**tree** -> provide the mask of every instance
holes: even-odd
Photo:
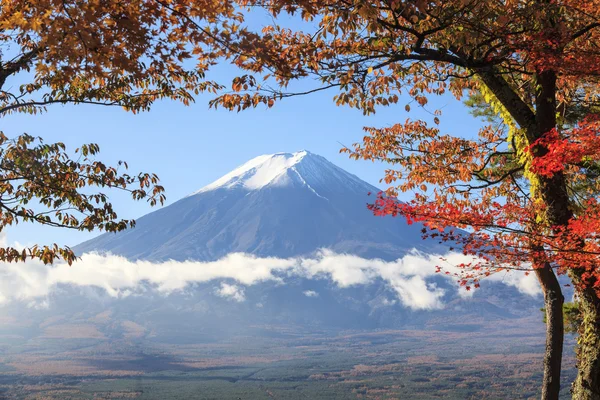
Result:
[[[153,205],[164,202],[163,188],[158,183],[158,179],[155,174],[142,173],[133,176],[120,172],[118,168],[107,166],[93,158],[100,149],[94,144],[84,145],[75,151],[80,156],[75,160],[62,143],[46,144],[41,139],[26,135],[10,140],[0,132],[0,228],[23,222],[33,222],[49,226],[82,230],[100,229],[110,232],[117,232],[135,225],[135,221],[119,219],[107,195],[101,192],[88,193],[92,187],[112,188],[129,192],[135,200],[146,199]],[[25,261],[29,258],[36,258],[47,264],[53,263],[57,258],[61,258],[70,264],[75,260],[75,255],[69,247],[61,247],[56,244],[40,246],[36,245],[21,251],[11,247],[0,248],[0,262]],[[126,162],[118,162],[121,168],[127,168]]]
[[[186,104],[193,100],[193,94],[217,89],[219,85],[204,79],[204,74],[223,52],[213,45],[223,39],[218,35],[226,35],[227,25],[219,22],[239,19],[232,4],[199,0],[135,0],[131,1],[101,0],[84,1],[64,0],[3,0],[0,5],[0,119],[16,112],[36,114],[45,111],[50,104],[93,104],[122,107],[131,112],[145,111],[158,99],[175,99]],[[118,231],[133,225],[134,221],[119,219],[106,194],[100,191],[90,192],[89,188],[114,188],[129,191],[134,199],[146,199],[153,205],[164,200],[163,190],[154,174],[129,175],[121,171],[128,165],[107,166],[94,158],[99,149],[95,144],[84,145],[73,154],[68,152],[62,143],[46,144],[41,140],[25,133],[10,140],[5,132],[0,134],[0,230],[17,222],[32,222],[58,227],[85,230],[99,229]],[[0,248],[0,261],[12,261],[39,258],[48,264],[61,257],[70,263],[76,258],[70,248],[56,245],[50,246],[37,246],[21,251],[11,248]],[[218,34],[212,32],[216,26],[221,29]]]
[[[459,100],[465,95],[481,96],[501,122],[483,127],[475,137],[445,134],[421,121],[407,121],[387,129],[367,128],[367,137],[350,152],[355,157],[392,163],[384,181],[395,185],[372,206],[375,212],[402,216],[427,224],[427,235],[458,241],[465,253],[481,257],[485,262],[466,265],[461,284],[478,286],[480,277],[507,268],[527,269],[531,264],[544,292],[548,326],[542,398],[558,399],[563,330],[562,293],[555,272],[568,273],[577,290],[582,317],[577,355],[579,372],[572,389],[575,399],[600,399],[600,288],[598,180],[598,107],[600,60],[600,2],[593,0],[515,0],[493,1],[471,0],[382,0],[367,2],[352,0],[242,0],[237,3],[250,9],[261,8],[271,14],[275,22],[254,33],[239,26],[228,44],[229,55],[244,72],[233,81],[232,91],[219,96],[211,104],[239,110],[333,87],[339,89],[334,101],[372,113],[378,107],[396,104],[404,92],[422,107],[428,103],[428,96],[450,93]],[[289,82],[308,77],[316,78],[315,88],[298,94],[287,90]],[[279,24],[281,14],[294,14],[311,23],[288,28]],[[416,191],[413,202],[399,203],[394,196],[398,191]],[[470,235],[456,236],[450,228],[471,228]]]

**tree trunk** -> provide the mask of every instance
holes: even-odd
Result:
[[[546,263],[540,271],[547,276],[545,284],[541,280],[545,298],[547,321],[546,351],[544,361],[544,384],[542,390],[542,399],[558,399],[560,388],[560,378],[564,333],[563,307],[564,299],[560,285],[556,276],[550,265]],[[545,215],[541,216],[550,226],[567,225],[572,215],[569,205],[569,196],[567,190],[566,179],[562,173],[557,173],[550,178],[537,176],[536,197],[541,197],[546,206]],[[556,74],[552,71],[543,71],[538,74],[539,89],[536,98],[535,128],[530,126],[527,130],[528,143],[532,144],[546,133],[556,128]],[[534,157],[546,154],[548,149],[538,146],[532,150]]]
[[[582,271],[576,270],[572,270],[570,274],[573,283],[579,287],[577,294],[579,298],[579,305],[582,318],[582,322],[579,328],[579,335],[576,353],[578,374],[575,381],[573,382],[571,391],[573,400],[600,400],[600,300],[588,281],[585,290],[579,286],[582,282],[581,275]]]
[[[582,282],[581,276],[584,271],[574,267],[569,273],[576,287],[583,322],[579,330],[579,343],[576,354],[577,360],[578,375],[572,387],[573,399],[580,400],[600,400],[600,300],[592,287],[594,282]],[[566,227],[573,216],[568,195],[566,179],[561,171],[549,178],[539,177],[539,191],[546,206],[546,219],[550,226],[559,226]],[[541,89],[537,99],[536,107],[537,135],[547,132],[556,126],[555,108],[556,76],[551,70],[540,73],[538,79]],[[534,149],[534,156],[541,156],[548,152],[546,148]]]
[[[509,112],[524,131],[528,143],[531,144],[556,127],[556,75],[551,71],[541,72],[538,77],[538,82],[540,90],[536,97],[536,103],[535,114],[510,87],[506,81],[492,69],[478,73],[482,80]],[[536,265],[535,272],[544,293],[547,324],[546,339],[546,349],[544,357],[544,373],[542,391],[542,400],[557,400],[560,389],[560,378],[564,335],[563,304],[564,300],[561,287],[554,272],[549,264],[543,265]],[[567,224],[571,216],[565,178],[561,172],[550,178],[539,177],[533,196],[542,200],[547,206],[546,215],[540,216],[551,225]],[[535,156],[543,156],[548,149],[538,147],[534,149]],[[525,149],[515,149],[520,152]]]
[[[562,357],[564,334],[563,308],[564,298],[562,294],[561,287],[554,272],[549,263],[543,265],[535,268],[535,272],[542,288],[544,294],[546,318],[546,344],[544,358],[544,370],[541,400],[558,400],[560,389],[560,380]]]

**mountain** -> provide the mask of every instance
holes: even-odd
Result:
[[[117,298],[90,292],[82,297],[78,289],[63,284],[61,293],[72,293],[53,300],[59,309],[92,315],[109,309],[117,320],[132,320],[165,340],[186,331],[192,338],[201,327],[221,332],[228,329],[241,333],[253,326],[295,326],[303,329],[348,328],[361,329],[436,326],[440,328],[473,329],[473,322],[515,318],[539,313],[540,300],[523,293],[514,285],[489,280],[471,297],[460,293],[456,281],[449,277],[433,273],[433,263],[439,262],[439,257],[427,258],[427,254],[447,255],[450,249],[434,240],[422,240],[420,224],[408,225],[402,218],[376,217],[365,207],[380,190],[313,153],[302,151],[259,156],[185,198],[138,219],[136,227],[116,234],[105,234],[75,247],[76,254],[99,252],[122,256],[131,261],[141,260],[153,262],[151,280],[134,285],[131,296]],[[248,277],[265,269],[244,256],[235,265],[227,264],[231,253],[245,253],[251,257],[300,258],[308,262],[301,270],[276,270],[273,277],[248,283]],[[172,292],[166,297],[151,289],[172,274],[181,280],[195,268],[213,277],[208,280],[189,280],[185,290]],[[120,279],[138,274],[141,266],[116,259],[117,271],[110,279],[105,263],[97,266],[105,271],[91,285],[103,288]],[[219,275],[209,263],[216,260],[229,273]],[[313,274],[305,269],[320,263]],[[172,269],[178,265],[186,271]],[[177,261],[193,261],[183,265]]]
[[[348,253],[370,258],[396,259],[414,248],[429,253],[444,252],[448,249],[433,241],[424,242],[421,238],[421,225],[407,225],[402,218],[374,217],[366,206],[380,190],[338,167],[320,156],[306,151],[293,153],[280,153],[256,157],[221,178],[171,205],[138,219],[136,228],[115,234],[109,232],[78,246],[74,250],[79,254],[92,251],[107,252],[128,258],[154,261],[175,260],[191,260],[206,261],[215,260],[235,251],[262,256],[288,257],[308,255],[321,248],[327,248],[339,253]]]

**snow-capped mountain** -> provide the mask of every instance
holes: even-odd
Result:
[[[116,234],[104,234],[74,248],[79,255],[93,250],[126,257],[89,255],[72,269],[54,269],[49,277],[45,268],[40,270],[37,281],[45,279],[55,290],[48,289],[47,307],[33,308],[26,305],[10,309],[16,320],[27,314],[41,323],[58,312],[70,321],[110,312],[109,327],[119,326],[120,321],[132,321],[150,332],[148,339],[162,341],[197,341],[206,336],[223,338],[223,332],[247,332],[266,326],[293,326],[303,330],[420,327],[432,326],[443,329],[478,329],[476,321],[537,315],[542,302],[507,282],[492,281],[466,296],[461,294],[453,277],[434,273],[434,265],[442,254],[447,258],[449,249],[434,240],[422,241],[420,225],[407,225],[403,219],[375,217],[365,206],[379,189],[314,154],[303,151],[295,153],[281,153],[256,157],[223,177],[171,205],[140,218],[135,228]],[[109,328],[110,335],[124,335],[117,329]],[[14,282],[31,282],[31,277]],[[413,249],[421,250],[421,254],[409,253]]]
[[[304,150],[294,153],[280,153],[256,157],[217,180],[194,193],[192,195],[222,188],[244,188],[249,191],[261,189],[267,186],[290,186],[295,181],[312,191],[315,195],[320,196],[311,186],[308,180],[314,184],[325,185],[342,181],[346,186],[360,190],[365,188],[366,183],[329,162],[324,158]]]
[[[100,251],[124,256],[131,259],[166,260],[215,260],[233,252],[241,252],[264,256],[290,257],[310,254],[321,248],[372,258],[395,259],[414,248],[427,252],[443,251],[436,241],[422,242],[419,225],[408,226],[401,218],[374,217],[365,206],[379,189],[336,166],[322,157],[307,151],[300,151],[295,153],[280,153],[256,157],[212,183],[169,206],[140,218],[135,228],[118,234],[105,234],[75,247],[77,252]]]

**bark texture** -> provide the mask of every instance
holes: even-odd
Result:
[[[541,400],[558,400],[560,391],[560,379],[563,347],[564,329],[563,309],[564,297],[562,293],[561,287],[554,272],[549,264],[545,263],[534,270],[543,290],[545,303],[546,321],[546,343],[544,359],[544,370]]]
[[[579,328],[579,332],[578,344],[576,350],[578,375],[572,385],[572,400],[600,400],[600,301],[593,289],[588,288],[583,290],[578,290],[579,306],[582,317],[582,323]],[[571,278],[576,285],[581,284],[581,273],[575,270],[570,273]]]

